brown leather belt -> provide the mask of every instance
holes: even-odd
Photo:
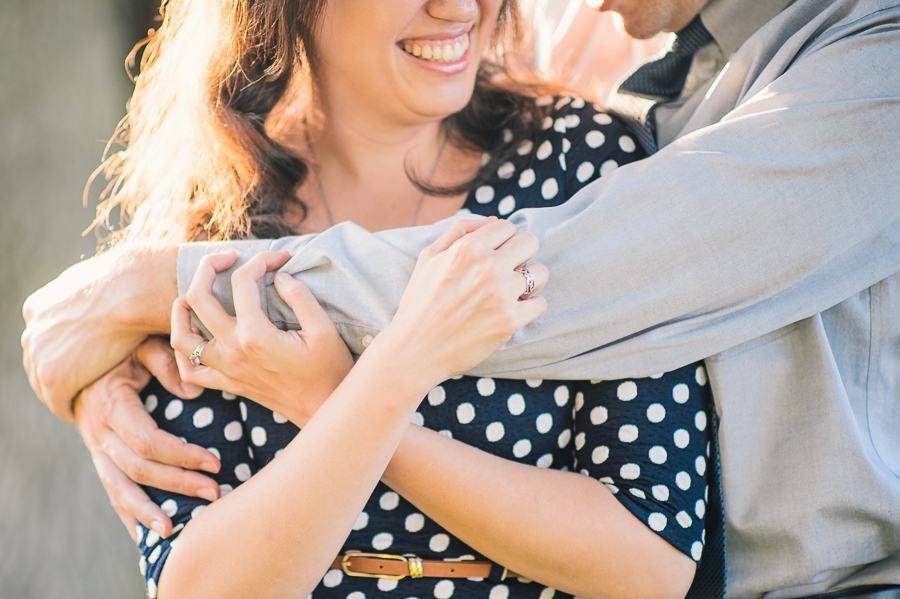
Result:
[[[348,552],[335,558],[331,566],[332,569],[339,569],[349,576],[354,577],[377,578],[399,580],[406,577],[417,578],[425,577],[446,578],[489,578],[493,568],[500,568],[500,580],[519,575],[488,561],[462,560],[458,561],[424,560],[415,556],[356,552]]]

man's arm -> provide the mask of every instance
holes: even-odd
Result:
[[[793,66],[714,125],[697,130],[645,160],[616,170],[559,207],[517,211],[509,220],[537,235],[542,247],[537,258],[551,269],[551,279],[543,292],[550,309],[475,370],[477,374],[558,378],[621,378],[671,370],[822,311],[900,269],[900,172],[893,165],[900,147],[900,29],[897,24],[838,40],[800,58]],[[362,352],[364,336],[375,334],[390,321],[419,249],[448,226],[444,224],[372,234],[347,223],[317,236],[231,244],[243,257],[262,249],[289,249],[294,256],[284,269],[301,277],[328,309],[352,350]],[[222,244],[182,246],[179,259],[179,282],[183,288],[200,256]],[[270,275],[264,293],[272,321],[297,322],[274,291]],[[227,278],[216,290],[228,302]]]

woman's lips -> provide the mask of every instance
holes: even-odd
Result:
[[[465,56],[470,44],[468,32],[456,37],[444,40],[410,39],[404,40],[398,44],[405,52],[423,60],[440,63],[451,63],[459,61]]]

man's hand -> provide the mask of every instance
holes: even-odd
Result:
[[[198,396],[203,389],[180,381],[172,349],[163,337],[150,337],[125,361],[80,393],[74,404],[75,419],[112,506],[134,539],[137,521],[165,537],[170,534],[172,525],[168,516],[147,496],[138,483],[182,494],[214,501],[219,493],[217,482],[193,470],[203,470],[214,473],[220,469],[220,462],[213,454],[198,446],[184,443],[181,439],[159,429],[144,407],[138,395],[153,375],[172,393],[184,399],[190,399]]]
[[[57,417],[73,422],[72,401],[78,392],[121,362],[150,334],[168,333],[170,308],[177,295],[176,271],[177,263],[177,245],[163,249],[117,248],[73,266],[29,297],[22,308],[27,327],[21,337],[24,366],[35,393]]]

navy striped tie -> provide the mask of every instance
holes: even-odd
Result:
[[[653,110],[659,102],[675,99],[679,96],[683,88],[695,53],[711,40],[710,34],[697,16],[693,21],[675,35],[667,51],[659,58],[641,65],[626,78],[608,101],[608,109],[628,122],[633,133],[648,154],[655,153],[658,149],[654,134],[651,116]]]

